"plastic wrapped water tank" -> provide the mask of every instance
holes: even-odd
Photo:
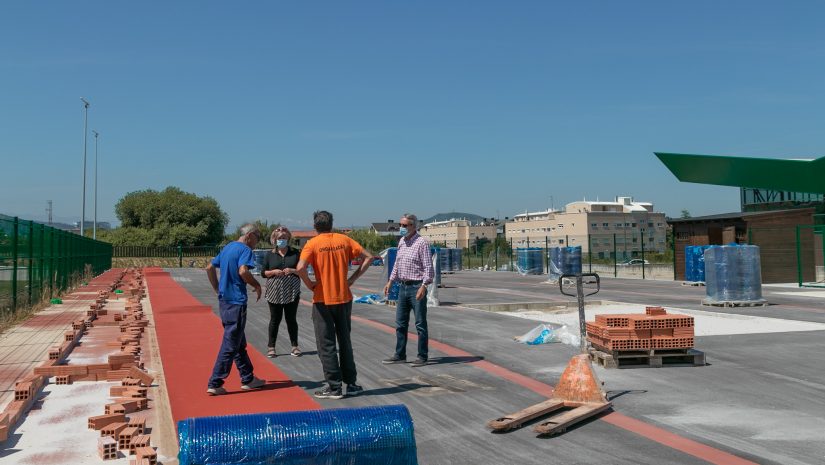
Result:
[[[740,303],[749,304],[758,304],[765,303],[761,293],[761,267],[759,246],[744,245],[742,246],[721,246],[708,248],[704,253],[705,269],[705,278],[707,298],[702,302],[708,304]]]
[[[705,245],[701,245],[697,246],[685,246],[685,280],[692,282],[705,282],[705,270],[704,251],[713,246]]]
[[[224,416],[192,418],[178,422],[178,433],[180,449],[178,458],[181,465],[262,465],[267,464],[294,465],[311,463],[315,465],[364,464],[417,465],[417,455],[412,420],[406,407],[402,405],[386,406]]]
[[[522,275],[537,275],[543,273],[543,264],[542,249],[538,248],[516,248],[517,258],[517,270]]]
[[[561,275],[566,274],[577,274],[582,272],[582,249],[580,245],[573,247],[555,247],[548,249],[548,273],[550,281],[558,281]]]

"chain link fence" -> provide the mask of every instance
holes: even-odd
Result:
[[[0,311],[3,317],[13,314],[19,309],[31,307],[45,299],[49,299],[58,295],[63,291],[75,286],[82,280],[103,272],[112,267],[112,245],[32,221],[0,215]]]

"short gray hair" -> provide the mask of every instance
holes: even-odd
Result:
[[[244,224],[240,229],[240,232],[241,236],[245,236],[250,233],[255,233],[258,237],[259,239],[261,236],[260,232],[257,227],[257,226],[251,223],[246,223],[248,224]]]
[[[415,225],[417,226],[418,220],[416,215],[409,213],[405,213],[401,216],[411,222]]]

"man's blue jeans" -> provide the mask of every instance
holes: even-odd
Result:
[[[247,384],[254,379],[253,370],[254,368],[248,356],[246,349],[245,327],[247,316],[247,305],[232,304],[223,301],[219,301],[221,319],[224,330],[223,338],[208,386],[212,388],[221,387],[224,383],[224,379],[229,375],[233,360],[239,372],[242,384]]]
[[[427,315],[427,292],[420,301],[416,299],[416,294],[421,284],[406,285],[400,282],[396,313],[396,330],[397,342],[395,351],[395,355],[401,359],[406,359],[407,332],[408,334],[410,311],[414,312],[415,318],[415,324],[418,336],[418,358],[426,361],[428,358],[428,338]]]

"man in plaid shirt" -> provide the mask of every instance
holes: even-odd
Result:
[[[400,285],[396,311],[396,331],[397,341],[394,355],[382,362],[386,364],[401,363],[406,362],[406,350],[410,311],[415,313],[415,323],[418,336],[418,355],[412,366],[417,367],[426,365],[428,358],[427,295],[427,286],[433,282],[434,274],[429,243],[417,233],[417,216],[407,213],[400,218],[400,238],[394,267],[384,288],[384,294],[387,295],[393,282],[397,281]]]

